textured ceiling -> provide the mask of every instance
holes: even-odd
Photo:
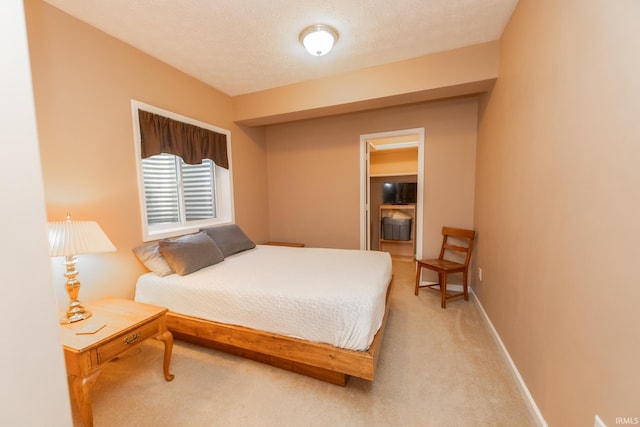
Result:
[[[206,83],[231,96],[249,93],[313,79],[499,39],[516,5],[516,0],[192,0],[44,0],[50,4],[87,23]],[[319,58],[309,55],[298,41],[300,30],[315,23],[330,24],[339,31],[339,40],[328,55]]]

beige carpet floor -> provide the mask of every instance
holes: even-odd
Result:
[[[149,340],[107,366],[93,388],[94,423],[97,427],[158,426],[457,426],[533,426],[537,424],[495,339],[475,302],[458,299],[449,302],[446,310],[441,310],[437,293],[422,291],[418,297],[413,295],[414,263],[396,262],[394,266],[395,279],[387,328],[375,380],[371,382],[351,378],[344,388],[248,360],[178,341],[174,345],[171,372],[176,376],[172,382],[166,382],[162,374],[162,343]],[[75,425],[80,425],[75,403],[72,407]]]

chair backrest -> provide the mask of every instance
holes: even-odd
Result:
[[[471,230],[448,227],[442,227],[443,240],[441,250],[439,257],[439,259],[443,260],[447,250],[452,251],[464,256],[465,259],[463,263],[465,267],[468,266],[473,248],[475,236],[475,230]],[[467,241],[467,246],[463,246],[456,244],[450,242],[450,239]]]

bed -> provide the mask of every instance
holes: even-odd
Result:
[[[148,244],[144,249],[169,265],[169,271],[150,267],[152,271],[141,276],[137,281],[135,300],[168,307],[167,324],[175,338],[220,350],[344,386],[350,376],[373,381],[389,309],[389,297],[392,280],[390,255],[384,252],[337,249],[305,248],[253,244],[236,225],[205,229],[198,234],[171,241],[161,241],[158,248]],[[204,256],[217,248],[221,251],[210,261],[195,260],[195,265],[182,270],[180,262]],[[185,250],[184,239],[201,242]],[[149,267],[149,259],[141,256],[137,247],[136,255]],[[176,263],[175,253],[181,261]]]

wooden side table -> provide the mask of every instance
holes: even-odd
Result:
[[[93,415],[90,396],[92,387],[102,371],[102,367],[111,360],[149,338],[154,337],[164,342],[164,359],[163,368],[165,380],[170,381],[175,377],[169,371],[173,342],[173,338],[167,327],[165,315],[168,310],[166,308],[124,299],[106,298],[87,305],[88,309],[93,313],[92,317],[86,320],[70,324],[60,325],[60,329],[67,372],[71,380],[72,393],[79,409],[83,423],[88,427],[93,426]],[[77,334],[83,330],[94,326],[98,327],[105,325],[95,333]]]
[[[266,245],[279,246],[298,247],[305,247],[305,243],[290,242],[270,241],[267,242],[263,244]]]

